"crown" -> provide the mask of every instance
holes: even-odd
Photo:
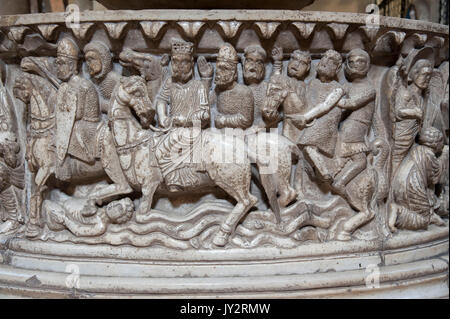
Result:
[[[238,58],[237,53],[233,46],[229,43],[225,43],[220,49],[218,54],[217,61],[227,62],[237,64],[238,62]]]
[[[180,54],[184,54],[191,55],[193,52],[193,43],[189,42],[185,42],[177,40],[173,40],[175,41],[172,41],[172,53],[173,55]]]

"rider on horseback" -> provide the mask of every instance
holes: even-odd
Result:
[[[183,148],[182,152],[188,154],[182,158],[191,158],[192,146],[196,141],[196,137],[191,128],[196,122],[200,123],[202,128],[208,126],[210,121],[210,111],[206,88],[201,81],[193,79],[194,70],[193,49],[193,44],[179,41],[172,42],[172,77],[167,79],[156,99],[156,107],[158,115],[158,119],[160,127],[168,127],[171,125],[177,128],[167,135],[157,152],[157,158],[161,166],[166,168],[163,171],[166,184],[170,191],[175,191],[186,186],[191,186],[197,179],[189,173],[189,162],[187,165],[173,160],[174,156],[173,151],[174,148]],[[170,104],[169,115],[166,110]],[[188,151],[184,150],[187,146]],[[186,163],[185,159],[182,161]]]

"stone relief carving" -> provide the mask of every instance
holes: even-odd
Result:
[[[25,212],[23,202],[23,190],[25,186],[23,162],[20,157],[20,148],[18,132],[18,127],[11,97],[7,89],[4,84],[6,77],[6,70],[2,61],[0,59],[0,157],[0,221],[3,221],[0,225],[0,234],[5,234],[12,233],[20,228],[20,225],[24,223],[25,219]]]
[[[371,45],[326,46],[314,24],[298,38],[302,45],[272,39],[286,30],[296,39],[300,24],[256,23],[244,38],[238,40],[246,26],[239,23],[230,33],[227,22],[218,21],[219,31],[227,35],[227,42],[217,40],[209,46],[200,46],[206,24],[199,22],[183,22],[173,25],[162,22],[140,22],[142,28],[108,23],[107,30],[117,35],[109,37],[96,33],[92,22],[77,31],[54,34],[56,43],[42,39],[53,54],[46,56],[26,43],[31,29],[23,33],[15,44],[20,52],[27,52],[21,59],[12,84],[14,97],[25,104],[28,113],[26,151],[20,148],[11,98],[2,78],[0,94],[0,212],[2,219],[0,233],[11,233],[26,221],[26,236],[31,239],[78,243],[145,246],[160,245],[170,248],[191,249],[251,248],[266,245],[294,247],[310,241],[348,241],[357,239],[374,240],[395,234],[399,231],[426,229],[429,224],[448,226],[448,62],[439,49],[427,44],[426,39],[407,50],[400,50],[402,41],[384,41],[390,31],[370,40]],[[345,41],[356,32],[347,24],[328,24],[338,41]],[[26,211],[23,204],[24,175],[28,170],[32,175]],[[185,36],[169,36],[179,31]],[[382,62],[383,54],[391,58]]]

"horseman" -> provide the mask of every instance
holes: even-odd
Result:
[[[192,155],[192,143],[198,141],[199,133],[196,138],[192,136],[193,130],[187,128],[194,126],[204,128],[208,126],[210,122],[210,109],[207,95],[207,91],[202,81],[193,79],[194,71],[193,44],[177,40],[172,43],[172,77],[167,79],[163,85],[156,99],[156,109],[158,116],[158,120],[160,127],[166,128],[172,125],[175,129],[169,134],[160,145],[156,152],[156,156],[161,166],[167,187],[171,191],[175,191],[186,186],[193,186],[198,182],[197,178],[192,174],[190,168],[193,165],[185,165],[186,160]],[[180,161],[174,161],[173,154],[173,150],[176,146],[189,149],[180,157],[184,163],[180,163]]]
[[[98,98],[96,90],[92,82],[81,77],[78,73],[79,50],[76,44],[70,38],[64,38],[58,43],[57,52],[57,58],[55,62],[57,66],[57,76],[63,82],[58,90],[56,108],[57,127],[56,132],[57,162],[56,177],[61,180],[66,181],[70,180],[71,176],[70,162],[67,155],[89,164],[95,164],[95,145],[94,141],[100,122],[100,110]]]
[[[56,61],[58,78],[62,81],[57,93],[56,104],[56,168],[55,173],[57,180],[68,181],[73,177],[80,177],[94,171],[105,172],[114,183],[95,193],[95,199],[100,201],[118,194],[126,194],[132,191],[122,171],[111,133],[106,123],[100,119],[101,114],[97,92],[92,82],[81,77],[78,73],[79,48],[70,38],[63,38],[58,44]],[[96,168],[100,161],[101,165],[98,170]]]

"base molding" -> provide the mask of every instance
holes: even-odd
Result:
[[[18,239],[8,242],[0,253],[0,298],[200,298],[448,298],[449,242],[447,236],[405,247],[391,245],[389,249],[382,251],[373,248],[369,243],[357,253],[351,253],[343,249],[347,243],[329,242],[321,245],[334,245],[335,254],[326,256],[303,255],[298,251],[285,257],[250,260],[222,260],[219,254],[207,256],[211,251],[192,252],[191,260],[132,260],[119,257],[121,250],[133,247],[109,247],[110,253],[117,258],[91,256],[90,250],[96,247],[75,246],[79,253],[74,255],[64,248],[68,245]],[[155,248],[149,247],[147,253],[152,254]],[[56,248],[57,256],[49,253]],[[425,231],[422,238],[428,237]]]

